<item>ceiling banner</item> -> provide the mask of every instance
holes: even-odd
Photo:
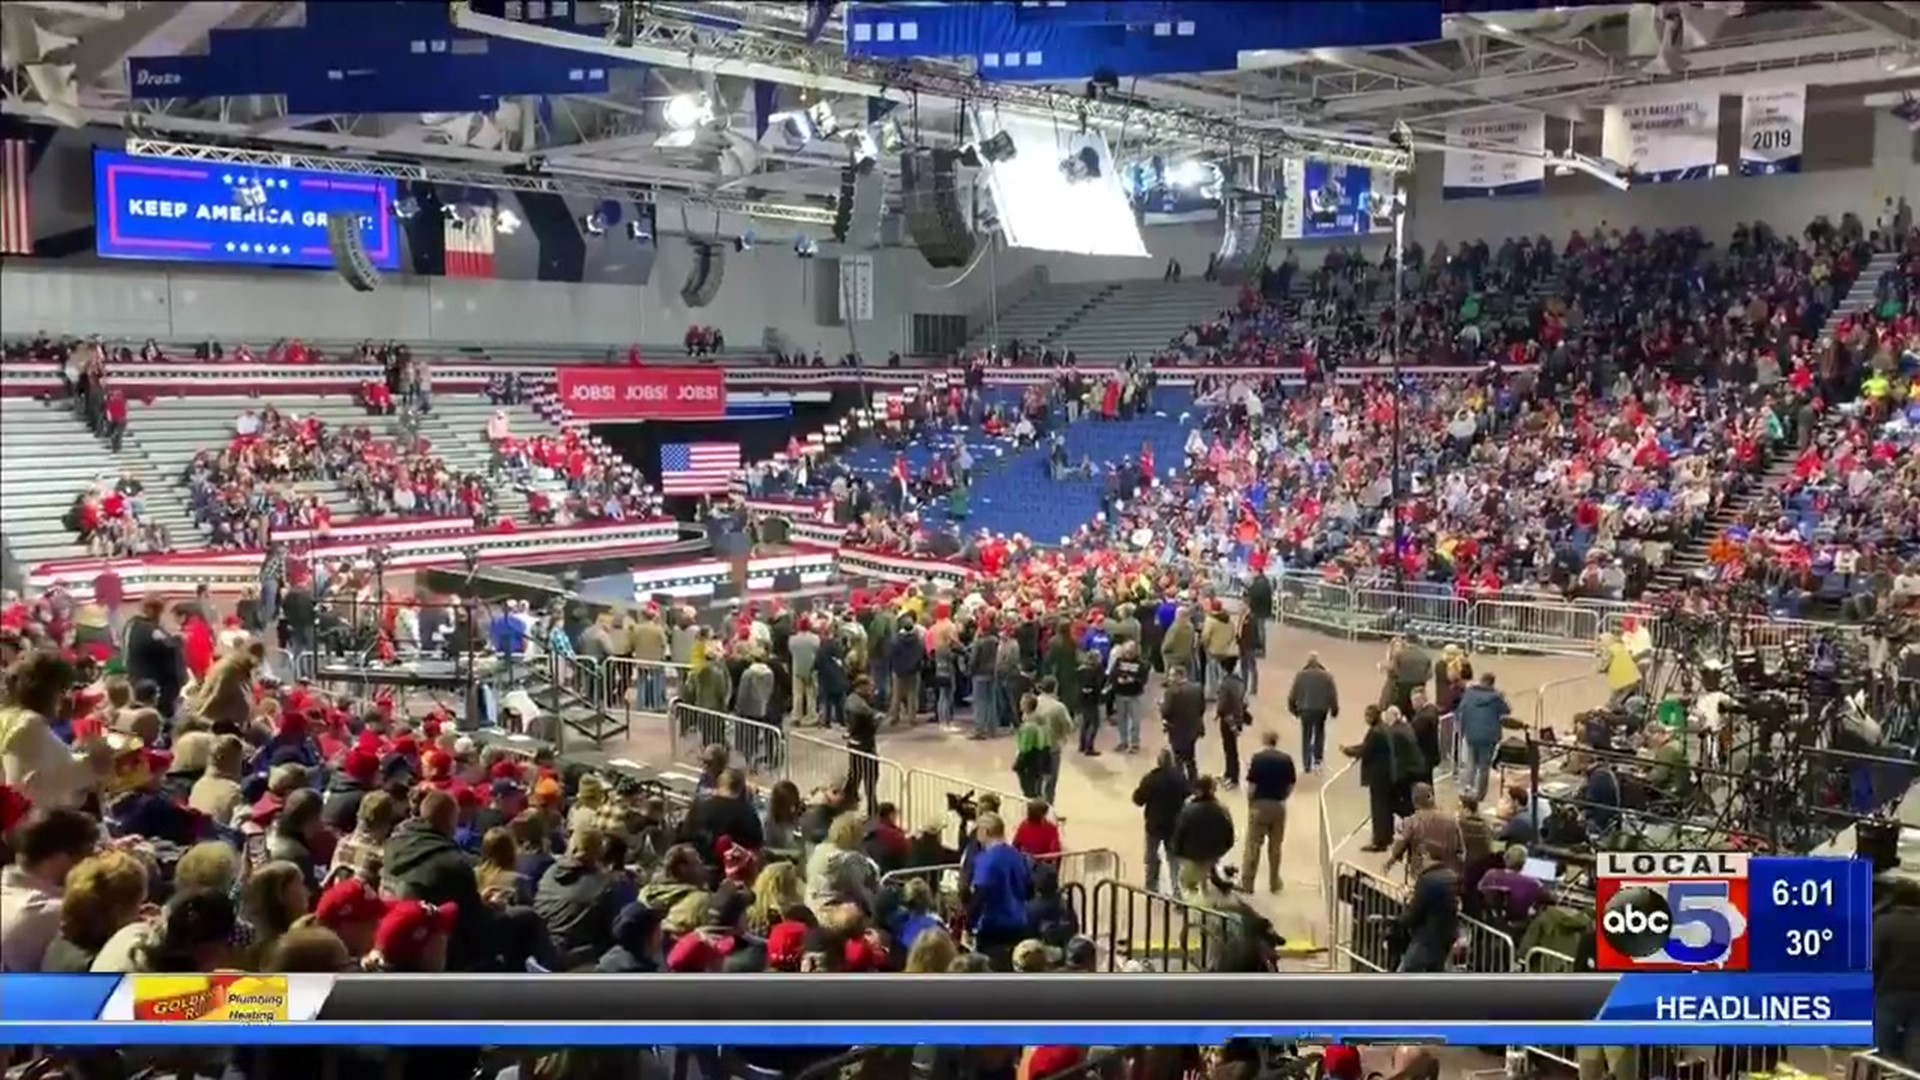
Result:
[[[1711,178],[1718,160],[1720,102],[1718,93],[1698,93],[1665,101],[1627,105],[1608,105],[1604,111],[1602,141],[1603,157],[1630,168],[1635,180],[1654,183]]]
[[[1543,113],[1489,120],[1464,117],[1450,119],[1447,130],[1449,144],[1469,148],[1449,151],[1444,155],[1443,197],[1447,199],[1498,196],[1534,195],[1543,192],[1545,175],[1546,122]],[[1489,152],[1503,148],[1536,155],[1531,159]]]
[[[1800,172],[1804,149],[1807,99],[1805,85],[1747,92],[1742,99],[1740,151],[1740,171],[1743,176],[1763,176]]]

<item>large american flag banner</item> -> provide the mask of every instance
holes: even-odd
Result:
[[[31,173],[31,150],[29,142],[23,139],[0,140],[0,255],[31,255],[33,251],[30,193]]]
[[[495,228],[492,214],[483,210],[461,219],[448,219],[445,226],[445,276],[456,278],[479,278],[490,279],[495,277]]]
[[[739,444],[731,442],[664,443],[661,447],[661,490],[666,495],[725,493],[733,474],[741,468],[742,452]]]

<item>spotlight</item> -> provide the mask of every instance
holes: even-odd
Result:
[[[813,259],[818,253],[818,244],[810,237],[803,234],[796,238],[794,245],[794,254],[801,259]]]
[[[1204,186],[1209,178],[1210,166],[1204,162],[1189,160],[1177,164],[1166,170],[1165,175],[1166,183],[1172,186],[1194,188]]]
[[[896,155],[905,150],[906,142],[898,123],[889,118],[870,125],[870,131],[883,154]]]
[[[847,134],[846,140],[852,151],[853,167],[862,175],[870,173],[877,163],[880,149],[873,137],[865,129],[855,129]]]
[[[735,238],[733,242],[734,250],[738,253],[743,253],[752,250],[755,244],[755,236],[751,231]]]
[[[404,197],[393,204],[392,210],[396,217],[405,220],[411,219],[419,213],[420,205],[418,201],[411,197]]]
[[[257,179],[240,181],[233,189],[234,203],[244,209],[259,209],[267,204],[267,194],[264,185]]]
[[[980,156],[990,163],[999,163],[1013,159],[1017,153],[1017,146],[1009,133],[1002,131],[995,134],[979,144],[978,151]]]
[[[665,122],[676,131],[686,131],[711,122],[715,118],[710,101],[706,94],[679,94],[668,100],[663,110]]]
[[[1893,106],[1891,111],[1895,117],[1906,123],[1910,131],[1920,131],[1920,99],[1908,93],[1903,93],[1902,98],[1899,103]]]
[[[494,215],[494,230],[500,235],[511,235],[517,231],[522,223],[519,217],[508,209],[498,209]]]
[[[594,211],[583,216],[581,220],[582,228],[588,236],[596,238],[603,237],[606,231],[606,220],[600,212]]]
[[[806,114],[818,138],[831,138],[839,131],[839,124],[830,104],[825,101],[820,101],[808,108]]]
[[[443,219],[449,223],[459,223],[463,216],[461,207],[456,203],[443,203],[441,208]]]
[[[777,149],[795,151],[802,149],[821,135],[808,112],[778,112],[768,118],[768,128],[761,142]]]

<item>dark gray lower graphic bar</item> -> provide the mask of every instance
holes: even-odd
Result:
[[[1594,1020],[1615,984],[1615,975],[1133,975],[636,975],[385,975],[343,975],[334,984],[317,1018],[325,1021],[716,1022],[925,1023],[1107,1022],[1112,1023],[1359,1022],[1561,1022]]]

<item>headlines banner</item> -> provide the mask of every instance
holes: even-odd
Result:
[[[1720,105],[1717,93],[1704,93],[1669,101],[1639,104],[1607,106],[1603,114],[1602,151],[1604,158],[1629,168],[1635,180],[1656,183],[1711,178],[1718,159]]]
[[[289,169],[258,168],[136,157],[112,151],[96,151],[94,161],[96,233],[96,253],[102,258],[165,260],[328,269],[336,264],[327,237],[328,216],[338,213],[359,218],[368,258],[379,270],[397,270],[400,264],[399,222],[393,211],[396,198],[395,182],[382,178]]]
[[[1805,85],[1747,92],[1742,99],[1740,150],[1740,171],[1743,176],[1762,176],[1800,172],[1804,150],[1807,98]]]
[[[1529,159],[1489,151],[1509,149],[1519,153],[1545,155],[1546,127],[1544,114],[1486,120],[1459,117],[1448,121],[1448,143],[1468,148],[1448,151],[1443,158],[1443,197],[1449,199],[1476,197],[1534,195],[1543,192],[1546,169],[1544,155]]]
[[[1216,1044],[1237,1037],[1346,1040],[1423,1039],[1465,1045],[1673,1045],[1680,1024],[1690,1045],[1863,1046],[1872,1044],[1873,976],[1864,972],[1818,976],[1774,976],[1702,972],[1685,974],[1551,975],[1309,975],[1277,981],[1256,976],[1174,975],[934,976],[904,981],[845,974],[746,980],[726,975],[513,977],[303,974],[267,977],[237,1001],[240,986],[148,985],[149,975],[0,975],[0,1040],[77,1045],[261,1044],[310,1045],[344,1040],[365,1045],[616,1045],[654,1042],[759,1045],[1021,1045],[1043,1024],[1050,1042],[1069,1045]]]
[[[726,372],[719,368],[593,368],[575,367],[556,370],[560,400],[577,419],[589,422],[612,422],[658,420],[709,420],[725,418],[727,405]]]

